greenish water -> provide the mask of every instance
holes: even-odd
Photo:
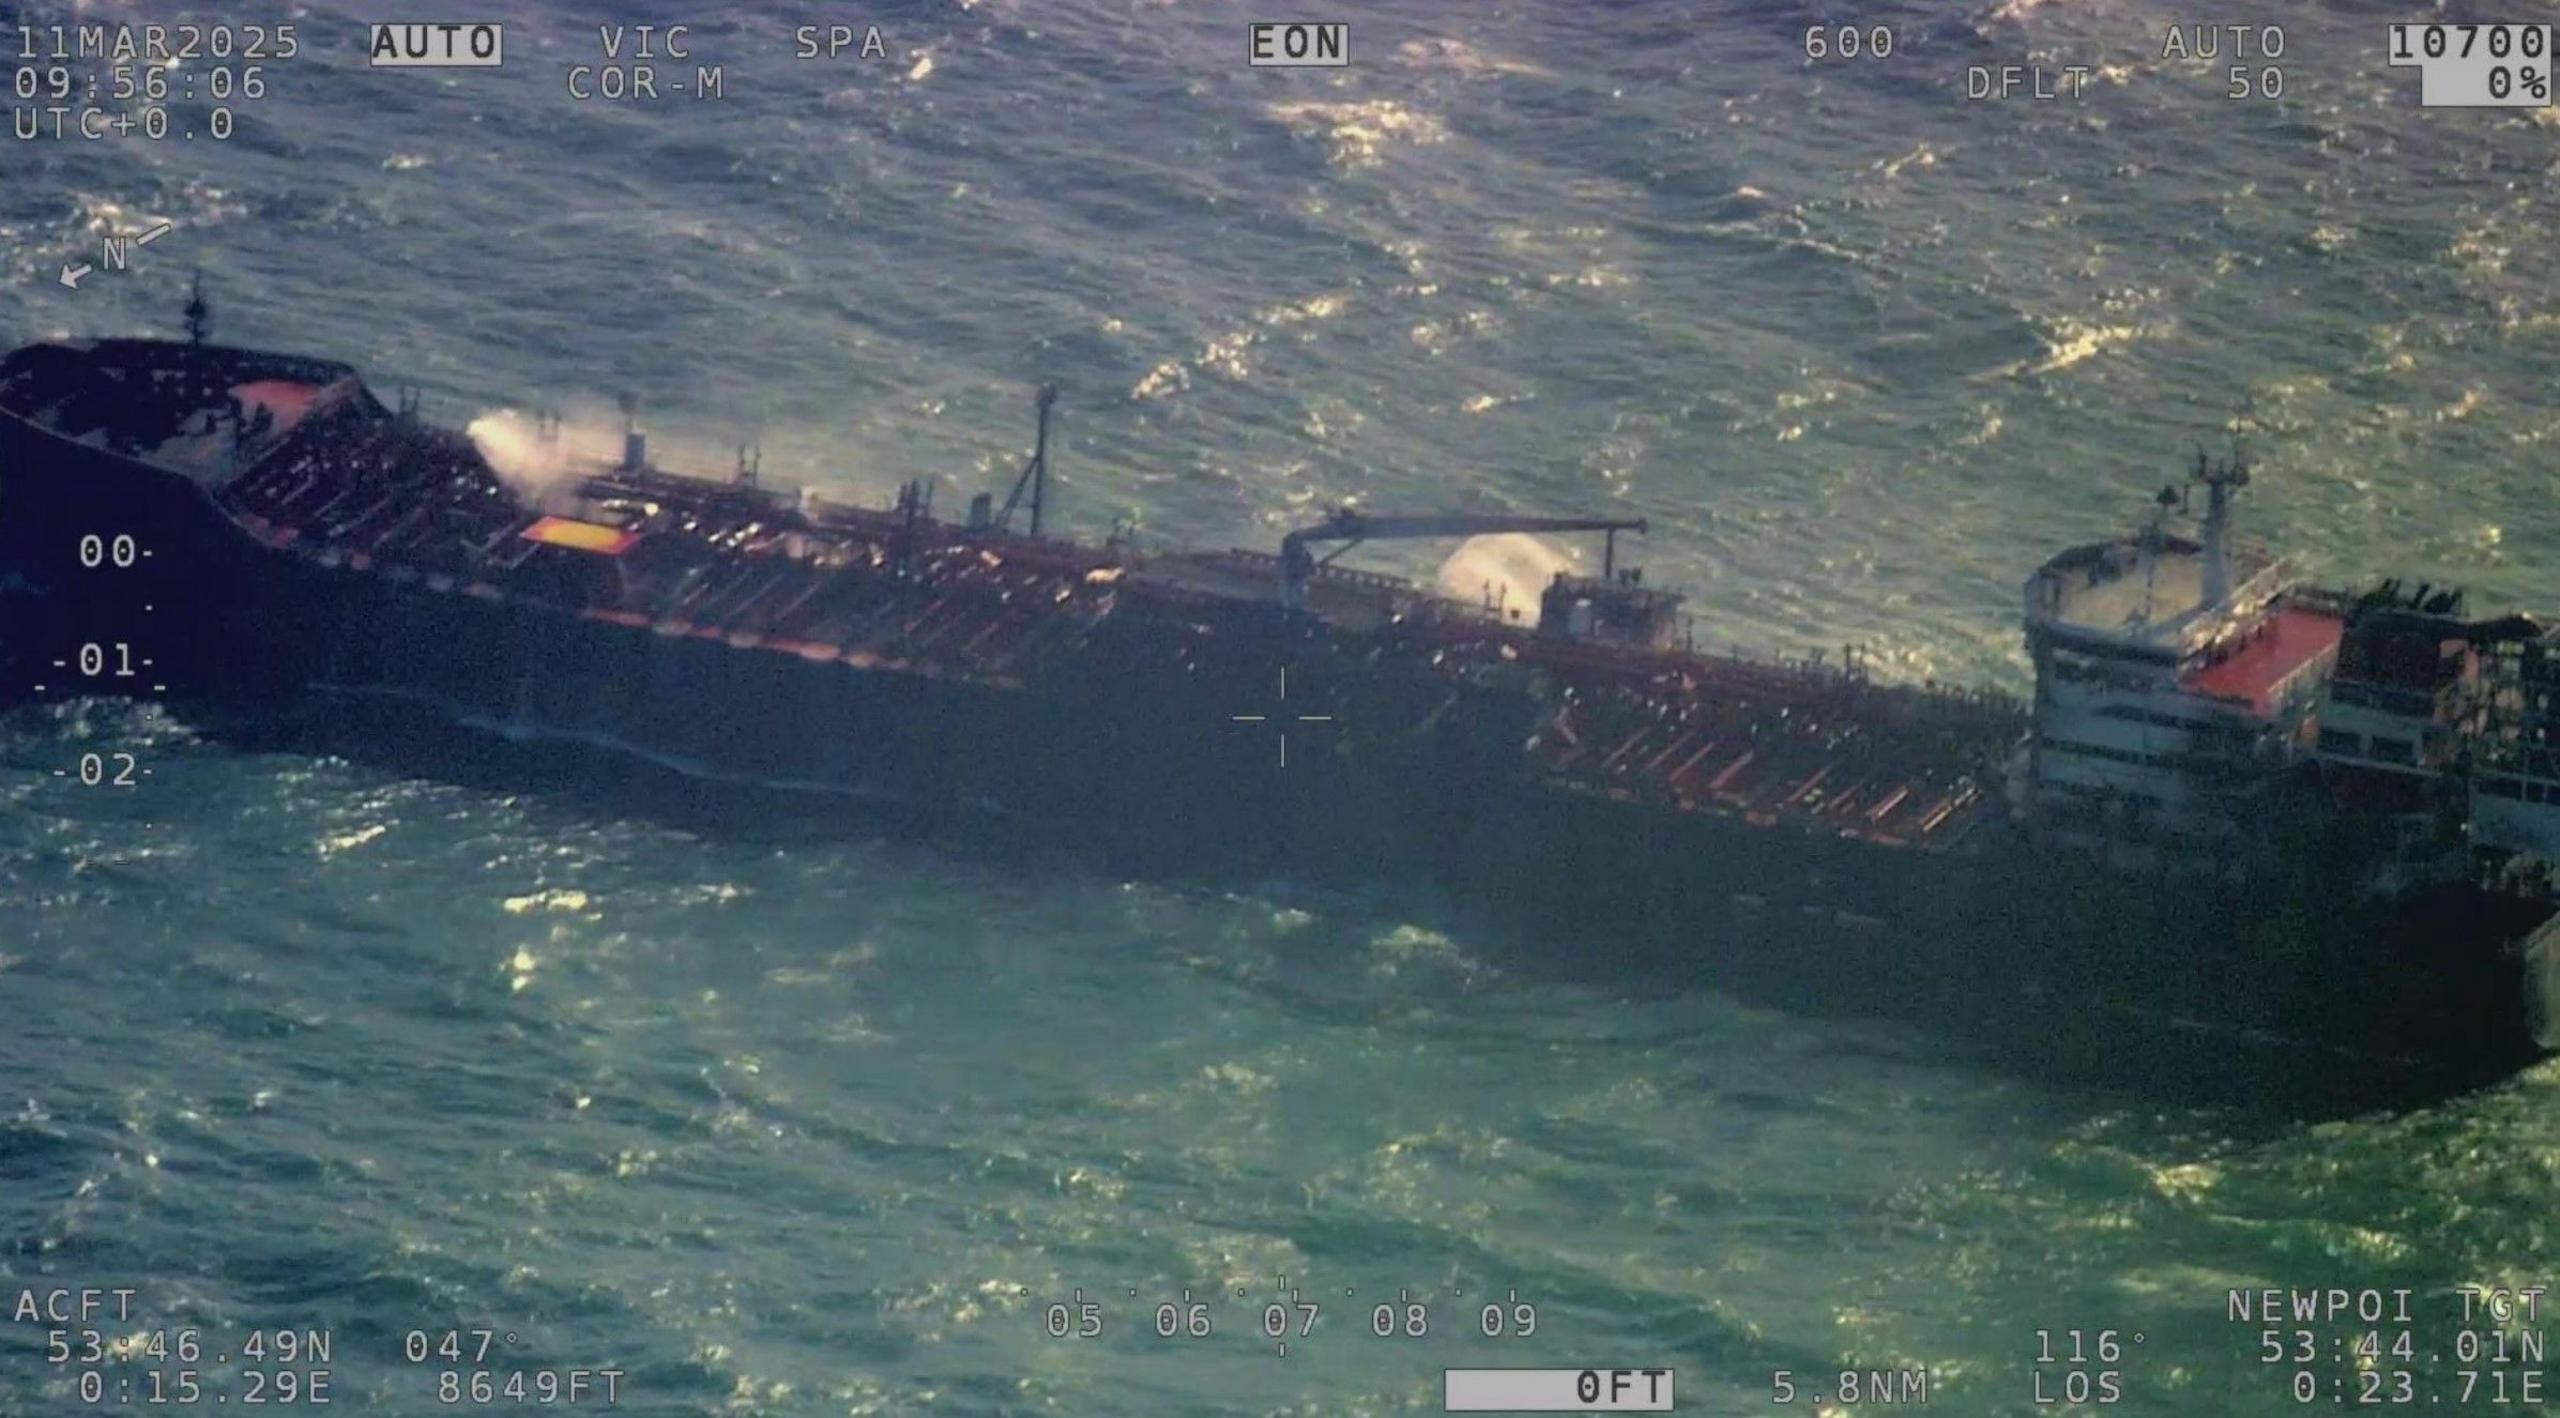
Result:
[[[1330,504],[1551,511],[1602,503],[1650,518],[1649,580],[1688,588],[1705,637],[1782,650],[1870,643],[1887,673],[2022,686],[2015,587],[2052,547],[2119,528],[2204,440],[2245,418],[2261,473],[2243,516],[2322,577],[2459,580],[2481,605],[2544,605],[2560,527],[2548,504],[2556,305],[2549,116],[2417,110],[2415,77],[2381,63],[2388,6],[1787,6],[1361,6],[1346,71],[1247,70],[1240,10],[1150,3],[886,5],[887,59],[790,60],[794,17],[652,4],[505,8],[510,64],[496,73],[369,73],[332,5],[298,12],[307,43],[228,142],[14,142],[0,150],[0,337],[164,329],[201,262],[228,340],[345,357],[455,423],[506,405],[644,403],[663,458],[715,468],[759,440],[767,479],[866,497],[930,475],[951,507],[1019,462],[1036,378],[1063,383],[1056,514],[1067,530],[1258,546]],[[2439,1108],[2312,1126],[2059,1090],[1978,1069],[1904,1032],[1513,978],[1472,945],[1363,902],[1015,874],[904,844],[712,834],[332,759],[218,747],[156,709],[99,703],[15,711],[0,729],[0,1299],[32,1286],[133,1285],[139,1329],[327,1328],[340,1405],[435,1413],[435,1365],[400,1358],[407,1331],[512,1331],[495,1369],[615,1368],[637,1414],[1437,1412],[1439,1371],[1461,1365],[1668,1364],[1690,1412],[1759,1412],[1781,1368],[1810,1396],[1842,1370],[1925,1365],[1940,1410],[2036,1412],[2038,1331],[2117,1331],[2124,1412],[2270,1414],[2357,1397],[2353,1343],[2370,1329],[2428,1407],[2529,1369],[2515,1323],[2506,1365],[2462,1360],[2459,1287],[2549,1281],[2560,1145],[2549,1069]],[[566,66],[598,61],[596,24],[693,21],[696,60],[727,65],[727,99],[650,107],[566,101]],[[2409,1288],[2415,1324],[2319,1324],[2313,1362],[2267,1361],[2231,1290]],[[2283,100],[2223,100],[2226,64],[2160,58],[2172,23],[2281,22]],[[0,1327],[0,1412],[79,1412],[77,1367],[44,1364],[42,1324]],[[2084,103],[1964,103],[1965,65],[2093,65]],[[65,755],[106,743],[152,754],[153,788],[101,803],[51,777]],[[71,293],[51,276],[98,234],[167,217],[176,237]],[[1894,58],[1805,65],[1808,23],[1891,24]],[[1101,1338],[1051,1340],[1044,1307],[1081,1289],[1106,1307]],[[1285,1285],[1323,1307],[1284,1358],[1259,1327]],[[1514,1293],[1538,1307],[1534,1337],[1486,1340],[1478,1303]],[[1429,1304],[1430,1335],[1375,1338],[1370,1308],[1403,1292]],[[1212,1334],[1158,1338],[1153,1315],[1191,1289]],[[1369,565],[1430,577],[1445,551],[1364,552]],[[93,4],[91,23],[170,18]]]

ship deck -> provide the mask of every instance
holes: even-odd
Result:
[[[2179,687],[2192,694],[2243,702],[2259,717],[2272,716],[2290,687],[2334,661],[2346,623],[2340,615],[2322,608],[2286,605],[2269,614],[2249,639],[2217,661],[2183,675]]]
[[[0,406],[69,441],[153,464],[210,487],[286,436],[316,408],[363,395],[352,370],[324,362],[215,347],[172,346],[157,342],[110,340],[39,344],[14,352],[0,369]]]
[[[466,437],[383,408],[341,366],[131,341],[170,368],[50,345],[41,380],[0,365],[0,408],[36,409],[66,438],[99,436],[132,456],[165,458],[209,408],[227,411],[233,436],[188,446],[172,469],[198,479],[242,529],[280,552],[446,592],[541,602],[589,619],[760,651],[1009,688],[1025,687],[1078,654],[1095,628],[1115,616],[1145,616],[1148,634],[1199,639],[1272,617],[1277,558],[1248,550],[1147,554],[959,527],[906,508],[868,508],[642,468],[600,468],[539,505],[506,487]],[[2001,696],[1879,683],[1836,666],[1635,648],[1541,634],[1389,577],[1329,565],[1309,581],[1307,607],[1335,633],[1460,689],[1500,680],[1540,705],[1540,725],[1521,747],[1526,771],[1557,790],[1898,845],[1944,847],[2007,807],[2004,775],[2026,722],[2022,706]],[[2236,660],[2220,673],[2243,680],[2260,660]]]
[[[1539,770],[1560,786],[1690,812],[1725,812],[1762,826],[1781,824],[1892,846],[1953,844],[1982,819],[2005,811],[2004,773],[2026,724],[2022,709],[2008,699],[1879,683],[1829,666],[1683,655],[1643,674],[1598,665],[1569,685],[1526,749]]]

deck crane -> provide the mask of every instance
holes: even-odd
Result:
[[[1455,514],[1410,516],[1371,516],[1344,506],[1318,525],[1291,532],[1283,539],[1280,556],[1280,600],[1283,605],[1303,609],[1306,583],[1316,571],[1363,541],[1374,540],[1463,537],[1503,533],[1560,533],[1597,531],[1607,534],[1604,576],[1615,573],[1615,535],[1622,530],[1643,534],[1648,526],[1644,519]],[[1319,561],[1308,548],[1319,541],[1344,543]]]
[[[1028,491],[1030,495],[1029,535],[1037,539],[1041,533],[1047,478],[1047,455],[1050,417],[1058,392],[1055,383],[1042,383],[1036,394],[1037,427],[1035,449],[1012,488],[1001,510],[994,512],[990,525],[997,531],[1009,530],[1010,519]]]

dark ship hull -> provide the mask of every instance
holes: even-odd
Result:
[[[2353,832],[2316,834],[2239,880],[2206,880],[2167,857],[2146,869],[2057,843],[2001,807],[1990,761],[1968,776],[1859,760],[1860,783],[1886,784],[1808,826],[1793,768],[1759,806],[1738,796],[1750,764],[1789,742],[1755,725],[1738,756],[1672,724],[1560,761],[1523,757],[1571,723],[1590,723],[1628,664],[1794,705],[1905,746],[1961,742],[1976,758],[2018,735],[2015,707],[1690,657],[1540,648],[1528,640],[1401,613],[1361,624],[1220,592],[1202,567],[1138,568],[1112,553],[952,527],[903,512],[812,519],[766,497],[750,527],[829,528],[876,559],[806,577],[781,552],[711,551],[639,596],[633,565],[591,551],[519,545],[528,511],[490,487],[445,485],[458,448],[373,403],[340,367],[243,352],[131,343],[108,347],[135,370],[164,361],[240,389],[280,380],[330,392],[281,436],[244,428],[191,469],[137,451],[143,432],[72,435],[65,390],[23,375],[0,407],[0,645],[11,689],[159,696],[246,718],[324,708],[393,742],[459,727],[488,754],[549,762],[598,754],[692,781],[814,796],[834,810],[924,830],[1038,841],[1109,871],[1177,877],[1226,873],[1420,886],[1440,909],[1506,926],[1525,958],[1730,990],[1795,1009],[1914,1018],[2026,1065],[2082,1077],[2351,1106],[2440,1093],[2500,1077],[2539,1055],[2518,939],[2549,912],[2545,900],[2463,880],[2376,897]],[[647,501],[666,538],[736,522],[666,512],[685,481],[631,471],[587,491]],[[424,464],[386,483],[333,489],[333,454],[352,434],[363,429],[364,467]],[[1023,578],[989,591],[921,549],[973,550]],[[121,646],[148,666],[82,674],[81,645]],[[430,480],[450,537],[385,531],[415,517]],[[819,642],[780,632],[820,622],[839,628]]]

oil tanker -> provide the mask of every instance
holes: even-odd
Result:
[[[1678,596],[1617,563],[1629,518],[1332,513],[1263,550],[1153,551],[1046,536],[1048,390],[1036,449],[1000,508],[991,492],[948,520],[914,482],[888,507],[854,507],[733,477],[681,477],[653,466],[642,434],[540,496],[511,488],[468,437],[376,397],[347,365],[210,343],[200,296],[186,338],[41,341],[0,357],[0,669],[17,695],[147,695],[227,707],[327,702],[333,716],[491,731],[511,742],[591,748],[690,776],[793,788],[921,825],[998,822],[1123,872],[1382,882],[1502,923],[1552,956],[1715,987],[1794,1010],[1889,1013],[2112,1079],[2178,1073],[2342,1101],[2468,1086],[2514,1071],[2557,1042],[2545,1014],[2560,988],[2548,862],[2560,855],[2559,642],[2528,616],[2472,617],[2459,591],[2387,582],[2350,593],[2308,585],[2230,525],[2246,466],[2204,458],[2123,536],[2058,552],[2023,583],[2033,698],[1882,680],[1858,659],[1763,658],[1698,650]],[[1592,533],[1606,539],[1599,575],[1558,574],[1531,618],[1339,564],[1362,541],[1510,531]]]

